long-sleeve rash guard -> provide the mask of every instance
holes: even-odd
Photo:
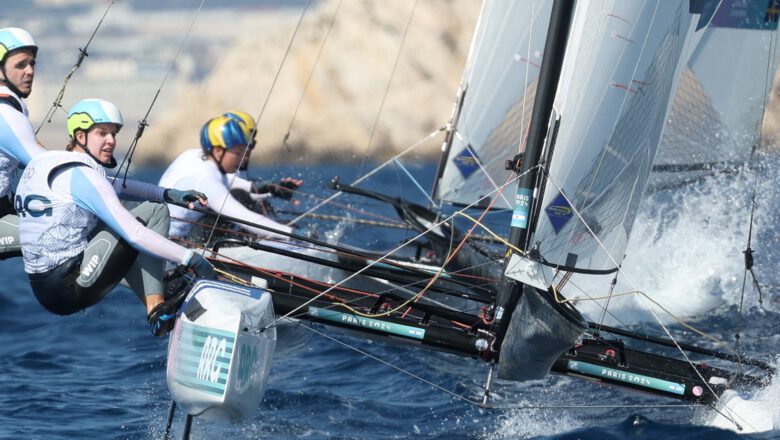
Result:
[[[13,189],[13,184],[19,168],[28,164],[32,158],[45,151],[36,140],[34,128],[28,118],[27,108],[23,100],[6,87],[2,86],[0,90],[0,197],[6,197],[10,195]]]
[[[15,200],[19,215],[20,239],[26,273],[40,273],[53,269],[70,258],[79,254],[86,248],[90,233],[96,225],[98,218],[137,250],[179,264],[187,264],[192,252],[148,229],[123,207],[112,185],[106,178],[104,170],[91,158],[85,154],[60,151],[51,151],[38,156],[29,163],[20,180]]]
[[[269,227],[287,233],[291,232],[292,228],[274,221],[247,208],[232,196],[229,191],[227,177],[220,172],[216,164],[209,160],[203,160],[200,151],[193,149],[184,152],[178,156],[161,177],[159,184],[163,187],[181,189],[192,189],[206,194],[209,202],[209,208],[230,217],[238,218],[254,224]],[[192,223],[203,217],[201,213],[168,204],[172,216],[170,233],[171,237],[185,237],[192,228]],[[287,237],[266,230],[241,223],[236,223],[239,227],[261,237],[283,238]]]

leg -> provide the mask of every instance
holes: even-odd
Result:
[[[83,253],[78,275],[75,281],[77,300],[82,309],[92,306],[104,298],[136,264],[138,252],[114,232],[105,225],[101,223]]]
[[[156,257],[141,253],[125,278],[130,286],[142,300],[146,306],[148,314],[154,306],[163,301],[164,283],[164,261]],[[167,205],[154,202],[145,202],[130,210],[140,222],[146,225],[146,227],[163,236],[167,236],[170,224],[170,218]]]

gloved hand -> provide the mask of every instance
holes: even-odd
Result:
[[[260,194],[270,193],[272,196],[284,199],[291,199],[295,191],[304,183],[301,179],[294,179],[286,176],[277,183],[254,181],[252,184],[252,192]]]
[[[165,189],[163,193],[164,201],[169,203],[188,208],[193,208],[195,203],[199,203],[203,207],[208,206],[207,198],[206,195],[200,192],[192,190],[186,190],[186,191],[170,188],[172,189]]]
[[[185,288],[180,288],[162,302],[156,305],[148,314],[147,319],[150,330],[155,336],[163,336],[169,332],[174,326],[177,315],[182,303],[186,299],[189,289]]]
[[[174,327],[175,321],[179,306],[184,297],[183,295],[175,302],[168,300],[163,302],[154,307],[147,317],[149,327],[152,334],[159,337],[163,336],[169,332]]]
[[[199,253],[195,252],[192,252],[190,257],[185,266],[187,268],[193,271],[198,279],[209,279],[211,280],[216,279],[216,273],[213,267],[209,261]]]

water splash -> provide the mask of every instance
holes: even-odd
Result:
[[[615,292],[630,292],[634,286],[676,317],[686,319],[697,317],[722,307],[738,305],[742,300],[747,308],[758,304],[758,292],[752,287],[749,273],[743,299],[742,287],[745,270],[744,253],[749,232],[751,200],[755,183],[758,208],[755,212],[752,243],[756,258],[755,273],[768,292],[773,292],[779,278],[776,272],[778,257],[777,245],[780,241],[775,226],[779,217],[774,208],[780,204],[780,189],[776,188],[780,158],[774,157],[763,163],[756,182],[755,171],[745,167],[732,174],[716,175],[697,183],[660,191],[647,195],[633,229],[623,268],[623,275],[619,277]],[[655,321],[646,309],[651,301],[642,301],[636,294],[611,300],[609,310],[623,322]],[[602,304],[583,304],[579,307],[591,316],[600,312]],[[675,320],[654,304],[654,310],[664,323]],[[767,303],[774,302],[770,296]]]

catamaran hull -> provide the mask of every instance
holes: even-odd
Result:
[[[265,290],[212,281],[199,281],[194,286],[180,310],[175,327],[170,339],[168,352],[167,383],[173,399],[190,414],[209,420],[238,421],[250,416],[258,406],[262,397],[267,379],[276,342],[276,329],[268,326],[274,321],[273,307],[270,294]]]

